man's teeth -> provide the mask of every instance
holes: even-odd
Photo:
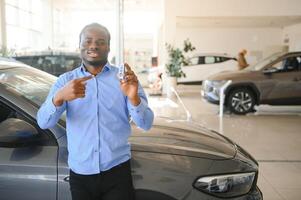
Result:
[[[97,54],[95,53],[87,53],[91,56],[97,56]]]

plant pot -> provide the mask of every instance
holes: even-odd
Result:
[[[175,94],[173,90],[172,91],[172,87],[175,91],[176,90],[177,84],[177,78],[175,77],[168,77],[170,76],[166,77],[167,88],[166,90],[167,94],[166,92],[168,98],[176,97],[175,96]]]

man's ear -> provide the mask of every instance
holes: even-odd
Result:
[[[81,45],[81,37],[79,41],[79,46],[78,46],[80,49]]]

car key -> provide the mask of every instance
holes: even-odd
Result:
[[[119,80],[124,80],[125,68],[124,64],[121,64],[119,67],[118,72],[118,76]]]

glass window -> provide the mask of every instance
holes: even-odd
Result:
[[[267,57],[260,61],[256,64],[253,67],[254,70],[260,70],[267,66],[270,62],[271,63],[276,60],[283,55],[283,52],[277,52],[279,53],[272,54],[272,55]]]
[[[7,11],[6,13],[7,35],[7,45],[9,49],[22,49],[24,50],[30,48],[40,48],[45,41],[42,40],[42,23],[44,19],[41,17],[43,12],[41,5],[41,0],[10,0],[5,2]]]
[[[0,87],[5,87],[5,89],[24,99],[31,104],[39,108],[45,100],[48,94],[51,87],[57,79],[57,77],[33,68],[19,67],[21,68],[11,68],[7,70],[1,70],[0,79]],[[66,118],[65,112],[64,112],[61,118],[63,121],[63,126]],[[12,66],[18,66],[18,64],[13,63]],[[10,65],[5,64],[9,67]]]
[[[192,57],[190,60],[190,64],[188,65],[198,65],[199,63],[199,57]]]
[[[1,71],[0,81],[0,85],[1,84],[7,87],[7,88],[20,96],[22,96],[29,100],[32,104],[40,106],[43,103],[47,96],[50,88],[55,81],[57,79],[53,76],[44,74],[43,75],[42,77],[40,73],[35,73],[36,69],[24,70],[24,68],[14,68],[16,69],[11,69],[8,71]]]
[[[203,56],[199,56],[199,59],[198,64],[205,64],[205,57]]]
[[[56,146],[56,142],[47,134],[39,128],[35,120],[34,121],[26,117],[21,113],[12,108],[0,101],[0,124],[5,124],[4,126],[8,129],[2,129],[0,133],[0,137],[1,147],[24,147],[24,145],[29,146]],[[20,126],[15,129],[14,124],[17,122],[20,122],[21,119],[23,122],[22,127]],[[22,132],[23,128],[30,131]],[[11,138],[11,141],[6,139]],[[12,130],[10,127],[14,127]]]
[[[224,57],[220,57],[222,63],[223,62],[224,62],[231,59],[232,58]]]
[[[299,61],[298,57],[288,57],[290,58],[286,58],[284,62],[284,71],[298,71],[299,65]]]
[[[215,63],[215,57],[211,56],[206,56],[205,59],[205,64],[211,64]]]
[[[270,67],[268,68],[276,68],[279,72],[283,72],[298,71],[300,63],[299,60],[301,58],[295,57],[289,57],[287,58],[282,60],[274,64]]]

